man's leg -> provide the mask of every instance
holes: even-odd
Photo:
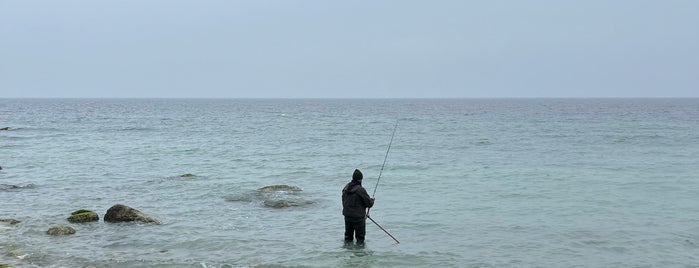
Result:
[[[353,237],[355,230],[354,223],[350,221],[350,219],[346,217],[345,218],[345,232],[344,239],[346,242],[350,242],[353,241]]]
[[[357,243],[364,243],[365,237],[366,224],[366,220],[364,219],[360,219],[360,221],[356,222],[355,225],[355,230],[357,241]]]

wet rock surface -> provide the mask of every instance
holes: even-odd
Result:
[[[160,224],[159,220],[136,209],[125,205],[118,204],[109,208],[106,213],[104,217],[104,221],[112,223],[121,222],[132,222],[136,221],[145,223]]]
[[[67,219],[68,221],[72,223],[77,223],[94,222],[99,221],[99,217],[95,212],[88,210],[81,210],[83,209],[73,212]]]
[[[66,226],[57,226],[49,229],[46,233],[53,236],[68,235],[74,234],[77,232],[72,227]]]

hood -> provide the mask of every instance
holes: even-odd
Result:
[[[343,193],[352,194],[356,192],[361,186],[361,182],[359,181],[353,180],[347,184],[343,189]]]

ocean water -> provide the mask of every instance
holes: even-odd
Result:
[[[19,225],[0,224],[0,262],[17,267],[699,267],[699,99],[297,99],[0,99],[0,128],[11,127],[0,132],[0,218],[20,219]],[[402,243],[398,244],[368,220],[366,245],[344,245],[340,193],[356,167],[364,171],[364,186],[377,197],[371,216]],[[163,224],[105,223],[70,224],[65,220],[73,210],[90,209],[102,216],[114,204],[126,204],[159,219]],[[298,186],[302,191],[261,194],[257,188],[280,184]],[[69,225],[77,231],[73,236],[50,236],[45,233],[52,226]],[[399,124],[377,189],[377,179],[396,120]],[[270,201],[291,206],[269,207]]]

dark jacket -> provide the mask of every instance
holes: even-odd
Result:
[[[366,209],[372,207],[375,201],[371,199],[366,190],[362,185],[360,181],[352,180],[343,188],[342,192],[343,214],[345,217],[360,218],[366,218]]]

